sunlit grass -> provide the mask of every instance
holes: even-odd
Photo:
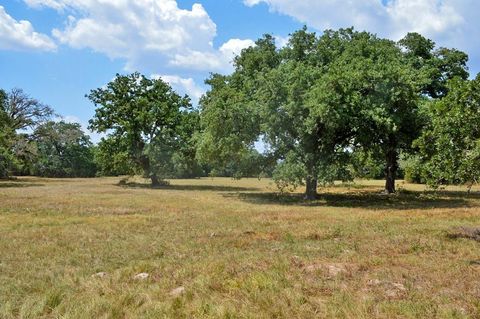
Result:
[[[474,318],[480,316],[480,243],[473,240],[452,237],[448,235],[454,228],[480,226],[480,202],[479,187],[468,197],[464,188],[451,188],[438,193],[426,192],[422,185],[400,184],[399,195],[381,196],[382,181],[360,181],[353,185],[331,187],[320,191],[322,195],[316,202],[304,202],[300,194],[278,194],[270,180],[245,179],[238,181],[225,178],[171,181],[171,188],[149,189],[139,177],[129,185],[118,186],[120,178],[66,179],[21,178],[15,181],[0,182],[0,318],[159,318],[163,317],[182,318],[314,318]],[[133,279],[138,273],[148,273],[147,280]]]

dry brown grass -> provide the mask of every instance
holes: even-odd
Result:
[[[438,193],[424,192],[424,186],[403,184],[401,192],[394,196],[380,196],[381,182],[363,181],[349,187],[337,186],[322,190],[322,197],[316,202],[304,202],[298,194],[278,195],[268,180],[247,179],[238,181],[223,179],[175,180],[169,188],[149,189],[140,178],[135,184],[118,186],[119,178],[64,180],[55,179],[21,178],[16,181],[0,182],[0,318],[13,318],[262,318],[480,318],[480,244],[476,241],[448,236],[455,227],[475,227],[480,225],[480,191],[467,196],[461,188],[451,188]],[[133,276],[143,272],[150,274],[146,280],[135,280]],[[104,271],[106,276],[91,276]]]

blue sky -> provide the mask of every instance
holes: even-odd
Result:
[[[85,127],[95,108],[84,96],[90,90],[104,85],[118,73],[138,71],[150,76],[161,76],[180,92],[190,94],[195,101],[206,89],[203,82],[210,72],[230,72],[233,55],[266,32],[279,37],[279,43],[283,43],[290,33],[306,24],[313,30],[320,32],[326,28],[353,27],[359,30],[366,30],[396,40],[411,31],[419,32],[436,41],[438,45],[462,49],[470,55],[470,72],[476,75],[480,70],[480,4],[475,0],[218,0],[0,0],[0,88],[8,90],[14,87],[21,87],[30,95],[50,105],[68,120],[80,121]]]

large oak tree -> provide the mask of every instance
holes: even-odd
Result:
[[[88,97],[97,107],[94,118],[90,120],[90,129],[109,134],[107,138],[117,141],[117,148],[107,148],[107,150],[116,150],[127,154],[132,163],[141,169],[146,177],[150,178],[153,186],[161,185],[172,151],[180,145],[186,145],[186,138],[191,138],[191,134],[186,134],[185,130],[191,128],[191,121],[196,119],[196,114],[192,109],[189,98],[180,96],[166,83],[160,79],[150,79],[138,73],[127,75],[117,75],[115,79],[109,83],[103,88],[99,88],[91,91]]]
[[[267,147],[267,151],[278,163],[274,176],[279,186],[306,185],[306,198],[311,199],[317,197],[317,183],[352,178],[346,168],[353,152],[362,152],[383,160],[385,169],[385,192],[394,193],[397,174],[399,153],[410,151],[412,142],[418,136],[425,121],[421,115],[420,108],[426,100],[440,98],[449,92],[446,83],[455,76],[466,77],[466,55],[460,51],[442,48],[436,50],[434,43],[417,34],[410,34],[398,43],[378,37],[367,32],[357,32],[352,29],[330,30],[318,36],[304,28],[292,34],[286,47],[278,49],[272,36],[267,36],[257,41],[255,46],[244,50],[235,60],[235,71],[229,75],[213,75],[207,82],[212,88],[201,101],[202,109],[203,139],[199,151],[201,155],[220,165],[240,159],[243,153],[252,148],[257,139],[262,138]]]

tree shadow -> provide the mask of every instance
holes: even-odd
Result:
[[[165,190],[188,191],[205,191],[228,192],[249,192],[258,191],[258,188],[248,187],[227,186],[217,185],[165,185],[154,187],[148,184],[132,182],[127,183],[118,183],[114,185],[125,188],[140,189]]]
[[[13,180],[9,180],[7,181],[0,181],[0,188],[17,188],[34,187],[38,187],[45,186],[44,184],[32,182],[19,181]]]
[[[448,198],[455,198],[472,199],[476,199],[474,200],[480,199],[480,192],[476,192],[474,191],[469,193],[466,191],[455,191],[439,190],[435,191],[433,190],[429,190],[429,191],[422,192],[431,196],[436,196]]]
[[[224,194],[223,196],[231,198],[236,198],[250,203],[262,205],[283,205],[315,207],[332,207],[361,208],[383,210],[387,209],[400,210],[423,209],[448,208],[461,208],[476,207],[468,199],[480,198],[479,194],[467,196],[467,193],[455,192],[425,192],[405,191],[392,195],[386,195],[371,190],[369,191],[363,191],[340,193],[326,193],[320,194],[318,200],[308,201],[303,198],[303,194],[281,193],[251,193],[245,192]]]

